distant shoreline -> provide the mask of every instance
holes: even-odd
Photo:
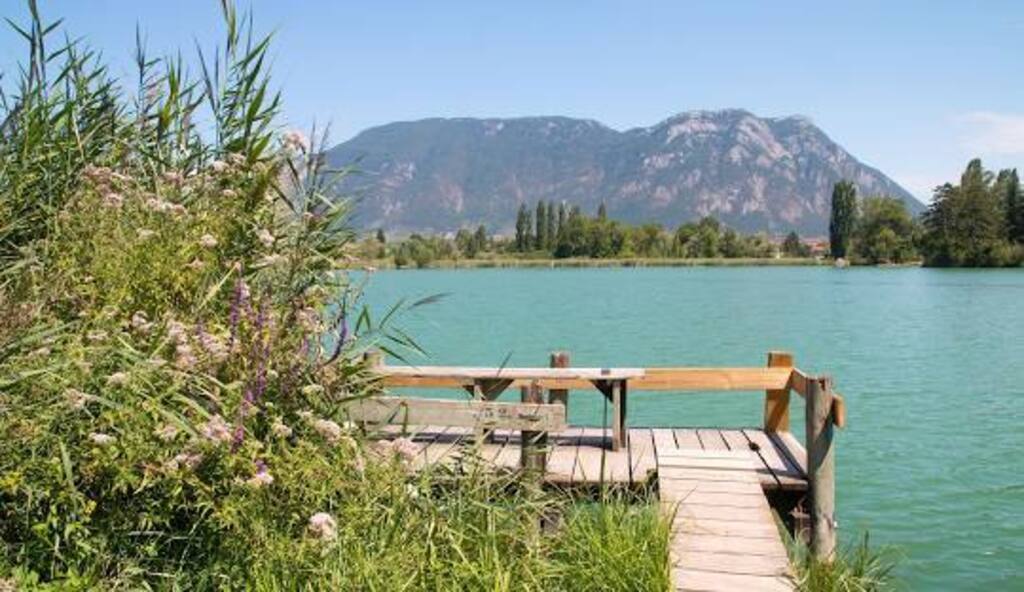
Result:
[[[623,267],[755,267],[830,266],[832,262],[810,258],[631,258],[613,258],[605,259],[571,258],[559,259],[549,258],[533,259],[505,258],[491,259],[449,259],[433,261],[421,268],[414,265],[397,266],[391,261],[375,261],[370,265],[377,269],[402,270],[419,269],[474,269],[497,268],[600,268]]]

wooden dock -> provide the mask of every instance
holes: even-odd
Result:
[[[720,428],[628,428],[627,446],[617,451],[611,450],[609,430],[599,427],[574,426],[562,431],[548,434],[545,481],[559,485],[585,485],[601,484],[638,486],[653,485],[658,474],[659,458],[683,451],[749,453],[756,465],[753,474],[764,491],[806,492],[808,486],[805,469],[806,451],[796,439],[767,433],[761,428],[724,429]],[[521,436],[517,430],[496,429],[489,440],[477,443],[474,430],[469,428],[427,425],[423,426],[388,426],[385,437],[396,437],[403,434],[415,444],[419,454],[413,462],[418,469],[430,464],[441,464],[451,467],[478,460],[502,469],[518,470],[521,454]]]
[[[607,485],[655,489],[671,525],[670,564],[674,589],[695,591],[792,590],[794,586],[782,531],[809,542],[811,552],[818,558],[830,558],[835,549],[833,428],[845,425],[845,401],[832,390],[831,378],[810,376],[795,368],[790,354],[772,351],[766,368],[569,368],[567,353],[552,354],[550,368],[398,367],[384,365],[378,357],[367,361],[380,377],[382,396],[353,402],[346,407],[350,418],[366,425],[380,438],[408,437],[417,451],[411,462],[415,469],[443,466],[456,470],[481,464],[490,470],[527,471],[553,486],[590,488]],[[627,403],[630,390],[675,391],[762,391],[764,395],[764,425],[746,428],[696,427],[637,427],[627,425]],[[570,390],[600,391],[612,405],[611,426],[569,426],[566,421]],[[469,393],[470,400],[458,401],[391,396],[387,388],[455,388]],[[790,394],[794,392],[805,399],[805,448],[790,431]],[[513,385],[521,389],[520,403],[498,401],[499,396]]]
[[[712,591],[723,590],[780,591],[794,588],[786,549],[780,539],[779,527],[763,492],[758,472],[764,464],[752,451],[736,450],[725,451],[680,449],[661,453],[658,457],[659,495],[663,510],[671,519],[670,559],[672,583],[676,590]]]

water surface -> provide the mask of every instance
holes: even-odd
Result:
[[[868,530],[874,543],[898,544],[904,557],[899,574],[909,589],[1024,590],[1024,271],[792,268],[712,268],[442,270],[381,272],[373,277],[367,296],[377,311],[400,298],[446,293],[445,300],[403,317],[402,323],[431,354],[423,363],[466,365],[546,365],[549,350],[568,349],[576,366],[760,366],[771,349],[790,350],[804,370],[831,373],[849,405],[849,427],[838,436],[838,502],[841,533],[847,537]],[[763,393],[678,394],[637,392],[631,398],[629,422],[633,425],[760,425]],[[581,392],[572,396],[570,421],[598,423],[604,410],[601,396]],[[795,431],[802,429],[802,409],[793,408]]]

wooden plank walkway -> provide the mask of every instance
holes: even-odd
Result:
[[[659,493],[663,510],[672,517],[670,552],[672,582],[676,590],[699,591],[786,591],[794,589],[787,553],[763,491],[760,473],[767,464],[754,450],[728,450],[728,440],[739,436],[733,433],[723,435],[724,447],[718,447],[717,434],[697,432],[698,440],[706,435],[716,448],[674,448],[666,444],[657,454]]]
[[[806,451],[791,434],[769,434],[758,428],[738,429],[704,428],[629,428],[627,445],[617,452],[610,449],[610,428],[572,426],[566,430],[550,434],[546,478],[549,482],[567,485],[584,485],[598,483],[641,485],[649,483],[657,470],[659,455],[681,450],[700,451],[741,452],[750,455],[755,465],[754,474],[763,490],[807,490],[806,471]],[[416,466],[438,463],[454,466],[474,453],[482,460],[497,467],[513,470],[520,466],[519,431],[496,430],[490,441],[475,445],[473,430],[436,426],[410,426],[407,431],[422,452]],[[397,426],[389,426],[379,435],[389,438],[398,436],[402,430]]]

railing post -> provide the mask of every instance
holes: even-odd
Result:
[[[548,436],[547,432],[521,430],[521,466],[525,472],[541,477],[545,474]],[[543,391],[538,382],[534,381],[528,386],[521,387],[521,400],[525,403],[543,403]]]
[[[367,366],[374,369],[381,368],[384,364],[384,360],[382,352],[378,350],[369,350],[363,353],[363,359]]]
[[[810,544],[813,556],[821,560],[830,560],[833,556],[836,545],[835,499],[835,461],[833,441],[832,395],[832,381],[829,376],[809,378],[806,399],[806,436],[809,489]]]
[[[769,432],[781,432],[790,430],[790,391],[788,387],[784,389],[770,390],[766,391],[764,415],[764,431]],[[768,352],[768,359],[767,366],[771,368],[785,367],[790,368],[794,367],[792,353],[777,351]]]
[[[550,353],[550,368],[568,368],[570,365],[570,357],[569,352],[563,351],[558,351]],[[550,389],[548,395],[548,403],[560,403],[565,407],[568,415],[568,403],[569,391],[566,389]]]

